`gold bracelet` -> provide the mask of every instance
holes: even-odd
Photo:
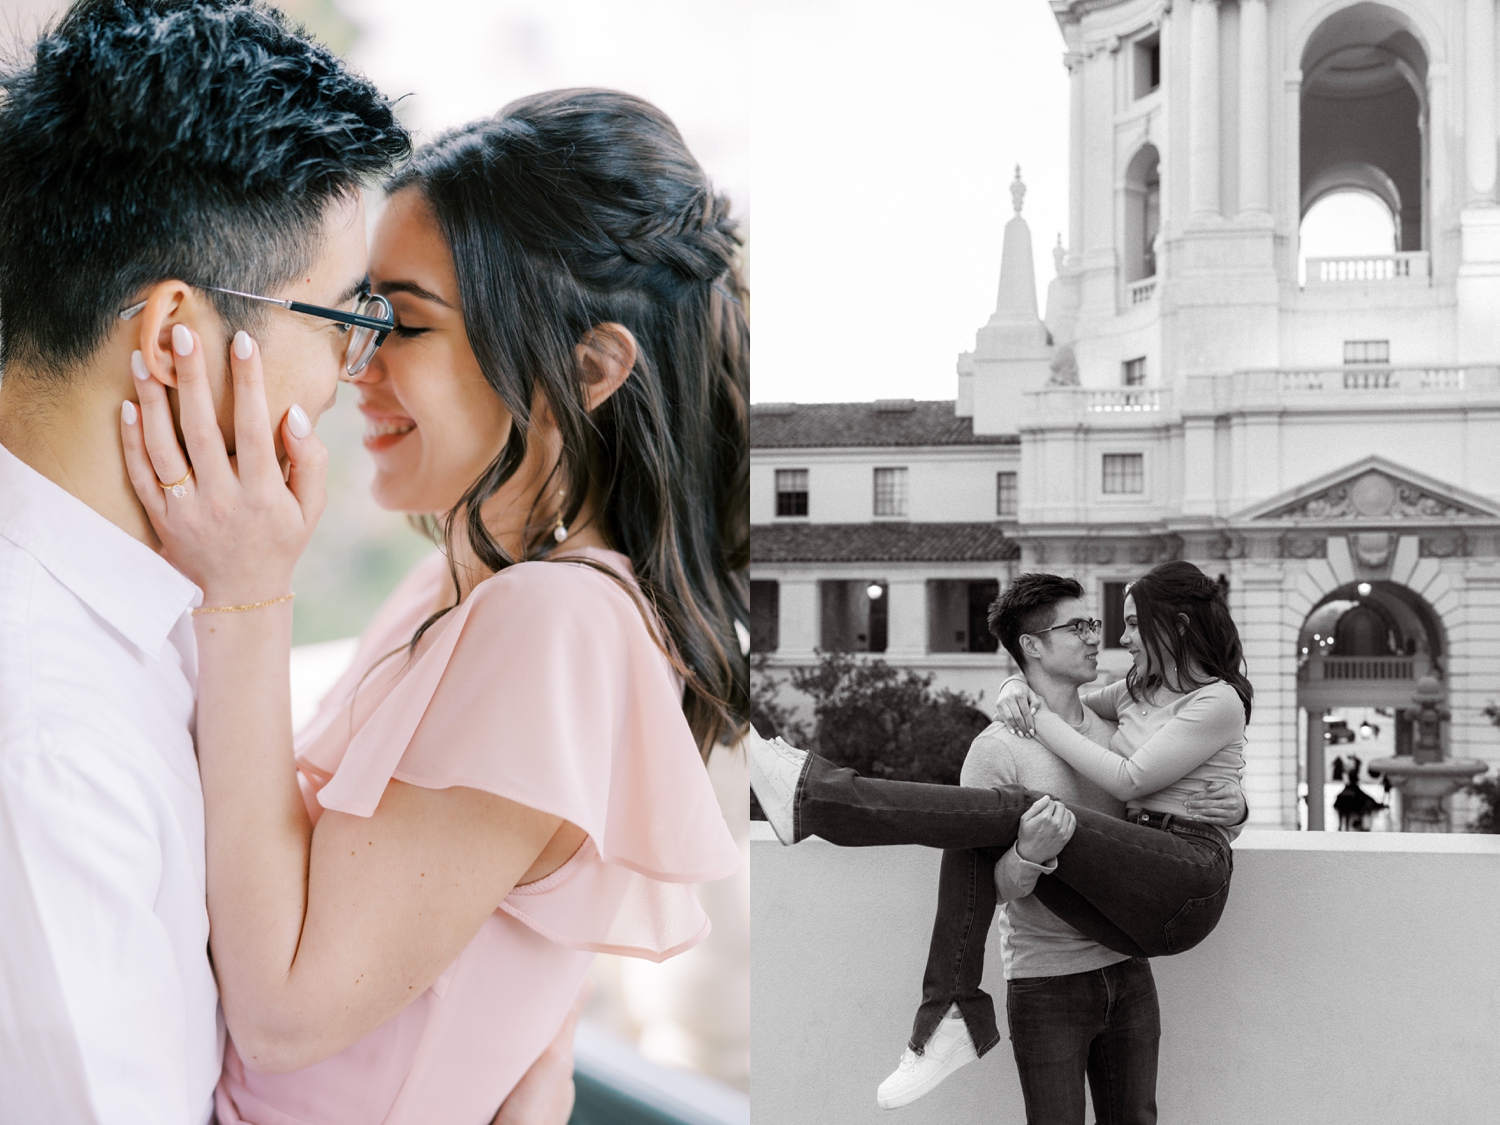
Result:
[[[190,612],[192,616],[196,616],[209,613],[230,613],[247,611],[287,602],[295,598],[295,592],[280,597],[268,600],[242,605],[218,607],[203,607],[193,608]]]

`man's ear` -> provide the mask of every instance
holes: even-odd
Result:
[[[1023,653],[1031,660],[1037,659],[1043,654],[1039,639],[1031,634],[1021,634],[1019,638],[1019,645]]]
[[[632,333],[620,323],[606,322],[589,330],[574,350],[583,377],[586,409],[592,411],[608,399],[629,377],[639,355],[639,347]]]
[[[180,323],[196,329],[202,337],[203,300],[192,286],[178,280],[166,280],[155,284],[147,291],[144,308],[134,316],[139,326],[138,346],[147,369],[160,381],[169,386],[176,386],[175,361],[171,338],[172,328]]]

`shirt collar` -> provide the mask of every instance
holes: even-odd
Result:
[[[0,535],[28,553],[86,606],[152,659],[159,659],[168,634],[188,608],[201,604],[201,590],[162,557],[0,446]]]

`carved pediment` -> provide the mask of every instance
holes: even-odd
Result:
[[[1285,521],[1322,524],[1357,523],[1424,523],[1500,519],[1500,507],[1491,501],[1377,457],[1372,457],[1267,501],[1242,514],[1241,519],[1253,521]]]

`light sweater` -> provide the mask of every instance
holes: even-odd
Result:
[[[1043,865],[1022,860],[1013,845],[995,866],[994,879],[1002,906],[997,921],[1006,980],[1073,974],[1094,970],[1128,958],[1095,942],[1061,920],[1032,896],[1038,876],[1056,870],[1056,858]],[[1116,818],[1123,816],[1124,804],[1082,776],[1036,741],[1011,735],[1001,723],[994,723],[973,740],[962,770],[961,785],[986,788],[1015,783]],[[1109,745],[1115,726],[1085,707],[1078,735],[1102,747]]]
[[[1229,781],[1238,786],[1244,769],[1245,717],[1242,701],[1231,686],[1219,680],[1185,694],[1159,689],[1148,698],[1133,701],[1123,680],[1083,695],[1084,707],[1119,725],[1107,748],[1078,733],[1066,721],[1046,710],[1036,716],[1036,731],[1045,746],[1090,780],[1126,804],[1128,808],[1192,817],[1184,801],[1203,793],[1212,781]],[[1231,840],[1238,835],[1241,825],[1221,830]]]

